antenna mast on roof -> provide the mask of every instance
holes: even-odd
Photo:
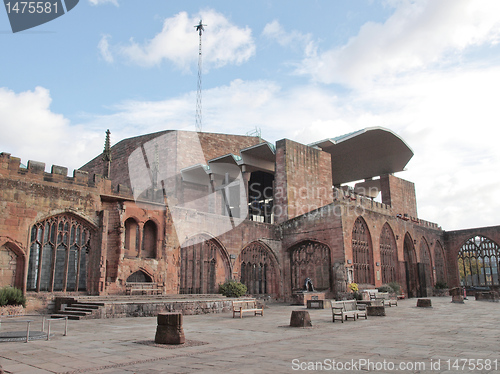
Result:
[[[199,24],[195,26],[196,30],[199,34],[199,48],[198,71],[198,83],[197,92],[196,113],[196,121],[195,125],[197,133],[202,131],[202,34],[206,25],[202,24],[202,20],[200,20]]]

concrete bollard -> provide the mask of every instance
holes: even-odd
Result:
[[[182,325],[182,313],[159,313],[157,317],[157,328],[155,338],[155,343],[160,344],[185,344],[185,337]]]

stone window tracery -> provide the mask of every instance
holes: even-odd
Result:
[[[184,294],[194,294],[217,293],[217,281],[222,284],[229,275],[229,264],[218,244],[212,239],[208,240],[196,237],[189,240],[180,250],[180,280],[179,293]],[[218,271],[222,272],[219,277],[217,275]]]
[[[488,238],[481,236],[475,236],[467,241],[460,249],[458,255],[458,261],[460,281],[463,286],[486,286],[499,285],[498,269],[499,269],[500,248],[498,244]]]
[[[383,226],[380,238],[380,251],[381,261],[382,283],[385,284],[397,281],[397,274],[396,272],[398,260],[397,257],[397,248],[396,243],[393,232],[389,225],[387,223]]]
[[[278,295],[279,276],[277,263],[273,255],[268,248],[259,243],[252,243],[244,248],[240,257],[241,261],[240,276],[240,281],[247,286],[248,292],[250,294],[271,294]]]
[[[307,241],[296,245],[290,250],[292,290],[296,290],[303,289],[306,278],[310,277],[316,290],[326,290],[330,288],[330,270],[331,264],[329,248],[325,245],[317,242]]]
[[[360,284],[373,284],[373,263],[372,244],[370,234],[367,226],[364,220],[360,217],[358,217],[355,222],[352,234],[353,270],[354,268],[354,282]]]
[[[70,214],[60,214],[37,223],[32,227],[30,239],[30,250],[27,283],[27,290],[40,291],[71,291],[86,290],[87,262],[87,255],[90,248],[91,229],[83,221]]]

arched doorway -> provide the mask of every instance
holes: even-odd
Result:
[[[153,281],[150,275],[141,270],[138,270],[130,275],[127,279],[126,282],[135,283],[150,283]]]
[[[499,285],[499,279],[498,274],[500,254],[500,248],[498,244],[488,238],[481,236],[476,236],[469,239],[460,249],[458,255],[458,265],[461,285],[466,287],[479,286],[488,286]]]
[[[352,249],[353,257],[354,283],[371,285],[374,284],[373,265],[373,253],[371,236],[367,225],[365,221],[362,217],[358,217],[355,222],[352,232]]]
[[[331,280],[330,267],[331,269],[330,249],[324,244],[312,241],[305,241],[297,244],[290,248],[291,278],[291,283],[292,291],[300,290],[304,288],[306,277],[312,280],[314,288],[321,291],[330,289]]]
[[[407,294],[409,298],[418,296],[417,289],[418,291],[418,280],[417,263],[416,254],[413,241],[409,233],[406,233],[404,241],[404,263],[406,278],[406,288]]]
[[[279,281],[280,281],[278,265],[276,258],[269,248],[260,242],[254,242],[245,247],[240,254],[240,281],[247,286],[248,294],[268,294],[279,298]]]
[[[201,236],[196,236],[187,241],[180,250],[180,277],[179,293],[184,294],[199,294],[214,293],[218,292],[218,285],[231,278],[231,273],[229,259],[222,247],[216,240]]]
[[[37,223],[31,228],[29,262],[27,280],[27,290],[38,291],[81,291],[86,290],[87,282],[87,258],[90,247],[90,241],[93,231],[88,223],[82,219],[72,214],[66,213],[53,216]]]

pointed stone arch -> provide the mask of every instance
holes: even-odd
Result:
[[[406,292],[409,297],[417,297],[418,291],[418,281],[417,260],[416,253],[414,245],[414,241],[409,233],[407,232],[404,239],[403,249],[404,255],[404,263],[406,283]]]
[[[447,278],[446,265],[446,259],[444,251],[442,244],[438,241],[436,241],[434,252],[435,254],[434,258],[435,258],[434,264],[435,264],[436,283],[438,282],[447,283]]]
[[[500,246],[494,241],[484,236],[477,235],[468,239],[461,247],[458,253],[458,262],[460,282],[462,286],[468,287],[475,286],[500,286],[498,272],[500,268]]]
[[[432,295],[432,291],[434,284],[432,266],[432,261],[430,252],[430,248],[427,241],[425,237],[422,237],[420,241],[420,262],[418,265],[419,297],[426,297]]]
[[[8,286],[15,287],[24,290],[24,274],[25,254],[16,244],[9,240],[0,240],[0,288]]]
[[[199,234],[188,239],[183,245],[180,250],[179,294],[199,294],[214,293],[218,292],[218,285],[231,278],[231,269],[229,257],[220,242],[203,234]]]
[[[143,269],[139,269],[133,273],[127,278],[126,282],[130,282],[139,283],[137,282],[144,283],[149,283],[153,282],[153,277],[145,271]]]
[[[360,215],[355,222],[352,231],[352,248],[353,258],[354,282],[360,284],[374,284],[373,263],[373,252],[371,235],[365,220]]]
[[[280,293],[279,287],[280,283],[280,277],[279,266],[276,257],[270,248],[261,242],[256,241],[247,245],[241,252],[239,257],[240,269],[240,281],[247,286],[248,294],[264,294],[271,295],[275,297],[279,297]]]
[[[398,265],[397,246],[394,233],[390,225],[386,222],[382,228],[380,238],[380,250],[382,283],[385,284],[398,281],[398,271],[397,273]]]

